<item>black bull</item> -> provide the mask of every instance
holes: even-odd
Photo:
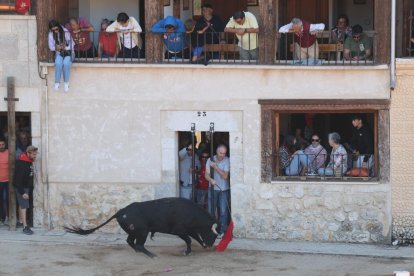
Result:
[[[217,234],[216,228],[217,224],[214,218],[208,213],[200,207],[189,200],[181,198],[164,198],[162,199],[154,200],[143,202],[136,202],[131,204],[120,210],[105,222],[94,228],[87,230],[79,228],[72,228],[64,227],[67,232],[83,235],[87,235],[95,231],[105,225],[113,219],[116,218],[120,226],[128,235],[126,242],[137,252],[140,251],[151,257],[155,256],[144,247],[148,234],[151,233],[151,239],[156,232],[171,234],[178,236],[186,242],[187,248],[184,253],[187,255],[191,252],[191,237],[200,243],[204,248],[212,246],[216,240]]]

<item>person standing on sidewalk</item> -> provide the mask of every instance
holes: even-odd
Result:
[[[8,191],[9,173],[8,168],[9,170],[9,153],[7,149],[6,148],[6,142],[4,137],[0,137],[0,220],[6,225],[8,225]]]
[[[17,200],[19,205],[19,219],[23,226],[23,233],[28,235],[32,235],[33,231],[27,226],[26,215],[26,210],[30,207],[29,200],[30,191],[33,189],[34,163],[37,153],[37,148],[33,146],[28,146],[26,152],[22,153],[16,162],[14,178],[14,185],[16,189]]]

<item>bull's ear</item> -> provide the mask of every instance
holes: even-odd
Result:
[[[215,223],[213,224],[211,229],[214,234],[218,235],[217,230],[217,223]]]

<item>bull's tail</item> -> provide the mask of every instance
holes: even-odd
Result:
[[[72,233],[82,235],[87,235],[92,233],[102,227],[108,223],[113,219],[118,217],[120,213],[119,211],[116,213],[110,218],[106,221],[100,225],[94,228],[86,230],[82,229],[78,227],[68,228],[70,227],[64,227],[65,231],[69,233]]]

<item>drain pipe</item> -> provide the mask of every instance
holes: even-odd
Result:
[[[392,0],[391,3],[391,50],[390,73],[390,89],[393,90],[395,89],[396,85],[395,63],[396,63],[395,59],[396,45],[396,0]]]

